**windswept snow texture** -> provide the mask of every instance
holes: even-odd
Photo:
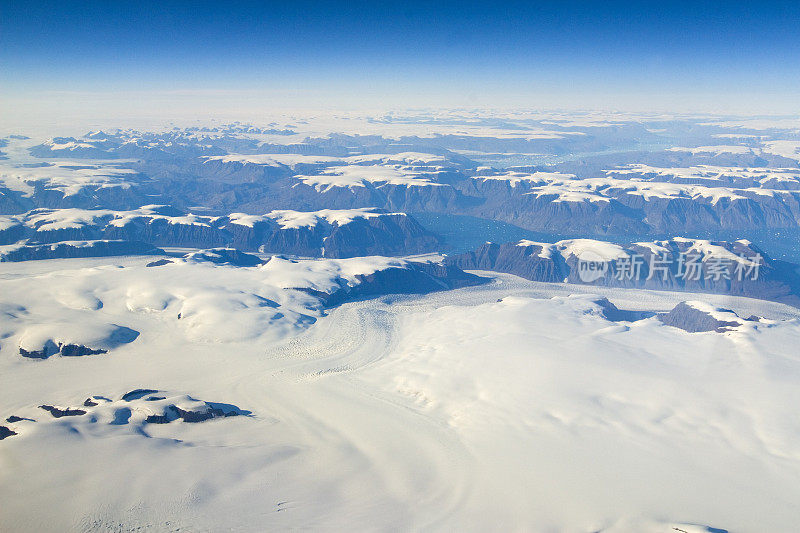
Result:
[[[246,530],[281,529],[619,531],[701,531],[704,526],[743,532],[792,531],[796,524],[800,451],[794,407],[800,399],[800,363],[793,348],[800,335],[799,314],[791,307],[743,298],[712,296],[713,308],[689,304],[704,313],[747,316],[760,316],[717,331],[690,333],[663,323],[659,317],[687,298],[685,293],[613,289],[578,295],[566,285],[529,282],[501,274],[490,284],[418,296],[390,296],[361,300],[324,310],[316,295],[367,282],[363,276],[404,264],[392,258],[293,262],[276,258],[257,268],[178,260],[155,269],[144,267],[145,259],[102,259],[10,266],[4,270],[0,359],[0,403],[4,438],[0,443],[0,529],[18,531],[127,529]],[[92,327],[93,336],[121,324],[141,335],[103,355],[35,361],[15,353],[27,332],[49,327],[54,319]],[[48,338],[88,342],[88,332],[52,330]]]
[[[259,123],[223,122],[108,124],[0,133],[0,528],[2,532],[125,531],[520,531],[574,533],[797,533],[800,495],[800,248],[800,118],[781,117],[461,110],[378,113],[279,113]]]

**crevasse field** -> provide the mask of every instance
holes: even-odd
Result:
[[[373,258],[291,261],[275,257],[262,266],[244,267],[184,261],[147,269],[148,257],[55,260],[4,264],[1,277],[0,415],[21,417],[13,426],[17,434],[0,442],[0,531],[256,530],[669,532],[673,531],[790,532],[797,527],[800,480],[800,358],[796,349],[800,328],[797,309],[780,304],[726,296],[702,295],[703,301],[766,318],[756,327],[744,324],[724,332],[689,333],[651,318],[627,321],[605,319],[598,297],[609,297],[620,309],[666,311],[693,294],[541,283],[485,271],[489,284],[429,294],[364,298],[325,310],[306,287],[322,291],[398,260]],[[112,354],[32,360],[11,354],[10,346],[35,346],[44,327],[52,340],[78,338],[112,349]],[[186,420],[152,423],[165,401],[187,411],[204,404],[238,416],[220,416],[195,425]],[[50,416],[39,405],[85,410],[82,416]]]

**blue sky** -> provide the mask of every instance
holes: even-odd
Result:
[[[0,34],[0,90],[9,98],[54,93],[148,94],[263,95],[278,99],[341,102],[373,101],[416,105],[469,104],[583,106],[657,102],[736,102],[745,107],[756,98],[771,102],[778,111],[793,111],[800,96],[800,2],[535,2],[492,4],[485,2],[250,2],[43,2],[35,3],[0,0],[2,23]]]

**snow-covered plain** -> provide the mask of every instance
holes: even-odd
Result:
[[[800,491],[800,430],[795,407],[800,399],[799,312],[789,306],[740,298],[543,284],[497,274],[489,285],[419,296],[391,296],[345,304],[324,313],[312,295],[290,287],[330,290],[339,281],[401,260],[274,261],[262,267],[242,268],[183,262],[147,269],[145,257],[41,261],[6,265],[0,271],[0,417],[36,418],[3,424],[18,433],[0,441],[0,531],[129,530],[215,531],[236,530],[671,532],[675,531],[796,532]],[[651,319],[616,323],[603,317],[597,293],[623,309],[666,311],[682,300],[699,299],[744,315],[759,314],[779,322],[722,333],[688,333]],[[72,335],[91,337],[106,331],[92,325],[113,324],[139,332],[138,337],[103,354],[33,360],[16,353],[23,333],[64,321],[84,325]],[[246,415],[196,422],[141,423],[165,401],[182,407],[224,404]],[[39,405],[86,409],[87,415],[54,418]],[[124,400],[125,392],[150,388],[164,401]],[[80,407],[94,396],[97,407]]]

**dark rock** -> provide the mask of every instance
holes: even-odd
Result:
[[[357,283],[353,286],[343,286],[328,294],[301,288],[306,292],[313,293],[323,301],[326,307],[333,307],[344,302],[390,294],[424,294],[432,292],[488,283],[489,279],[467,273],[452,265],[446,265],[430,262],[408,262],[406,268],[400,267],[392,267],[374,272],[370,274],[355,276]]]
[[[41,349],[37,350],[27,350],[21,347],[19,348],[19,352],[21,356],[28,358],[45,359],[59,352],[59,348],[52,340],[48,340]]]
[[[678,328],[691,333],[702,332],[724,332],[743,323],[741,320],[736,321],[732,320],[731,321],[721,320],[713,316],[708,312],[697,308],[685,302],[681,302],[674,308],[670,312],[658,315],[658,319],[664,324]],[[720,311],[731,313],[733,317],[738,318],[732,311],[720,309]]]
[[[127,401],[136,400],[141,398],[149,394],[157,393],[159,390],[151,389],[135,389],[124,394],[121,398],[122,400]]]
[[[163,266],[165,265],[174,263],[174,261],[167,259],[161,259],[154,261],[150,262],[145,265],[147,267],[156,267]]]
[[[103,354],[108,353],[108,349],[104,348],[95,348],[76,343],[55,343],[51,338],[38,350],[27,350],[23,348],[19,348],[20,355],[24,357],[31,358],[45,359],[57,354],[66,357],[75,357],[79,356]],[[127,327],[119,326],[114,325],[114,328],[104,343],[108,347],[113,348],[119,345],[132,342],[139,336],[139,332]]]
[[[145,423],[161,424],[165,424],[170,422],[176,419],[178,417],[171,418],[168,413],[163,415],[148,415],[145,419]]]
[[[141,242],[99,240],[95,241],[70,241],[51,244],[29,245],[22,245],[3,252],[0,256],[0,263],[5,261],[12,262],[48,259],[100,257],[127,255],[154,255],[163,254],[163,251],[148,244]]]
[[[334,225],[330,233],[323,241],[324,257],[340,258],[375,255],[389,256],[414,254],[435,251],[441,244],[436,236],[422,227],[414,218],[403,214],[384,214],[376,217],[356,218],[347,224]]]
[[[621,310],[606,298],[601,298],[595,302],[601,307],[603,316],[608,320],[617,322],[621,321],[630,322],[641,320],[655,316],[656,313],[648,311],[639,311]]]
[[[164,409],[164,413],[159,415],[150,415],[146,417],[145,422],[149,423],[162,424],[169,423],[179,419],[188,423],[199,423],[216,418],[238,416],[243,415],[248,417],[251,413],[229,404],[225,404],[206,402],[206,408],[197,410],[185,410],[174,405],[167,405]]]
[[[93,349],[82,345],[72,344],[65,344],[60,346],[60,352],[62,356],[78,356],[91,355],[104,354],[109,352],[104,349]]]
[[[216,264],[224,264],[243,267],[251,267],[260,265],[264,263],[262,259],[254,255],[242,252],[236,249],[226,248],[216,248],[190,253],[184,256],[187,260],[198,262],[210,262]]]
[[[114,418],[110,425],[124,425],[128,423],[133,413],[131,409],[127,407],[123,407],[125,408],[116,409],[114,413]]]
[[[196,423],[205,421],[213,418],[226,416],[225,413],[220,410],[211,408],[201,411],[194,411],[184,410],[174,406],[174,408],[180,418],[184,421],[190,423]],[[230,416],[236,416],[235,412]]]
[[[548,282],[562,282],[568,275],[569,269],[563,257],[557,253],[548,253],[542,245],[536,245],[520,246],[516,243],[497,244],[493,243],[486,243],[474,251],[458,255],[450,256],[445,259],[445,264],[456,266],[463,269],[496,271],[514,274],[529,280]]]
[[[78,416],[85,415],[86,411],[79,409],[70,409],[72,408],[61,409],[57,407],[48,405],[41,405],[38,407],[51,413],[54,418],[58,418],[72,416]]]
[[[26,237],[30,232],[29,228],[26,228],[23,224],[19,223],[20,224],[14,224],[9,226],[4,229],[0,229],[0,245],[7,245],[16,243],[26,238]],[[6,209],[2,209],[2,205],[0,205],[0,212],[4,212]]]
[[[8,437],[15,435],[17,435],[17,433],[12,430],[11,429],[4,426],[0,426],[0,440],[2,440]]]
[[[174,219],[166,219],[144,214],[129,219],[124,225],[107,225],[103,230],[104,238],[146,242],[159,246],[206,248],[224,246],[230,241],[231,237],[226,231],[212,225],[210,218],[203,218],[197,223],[184,223],[178,222]]]

